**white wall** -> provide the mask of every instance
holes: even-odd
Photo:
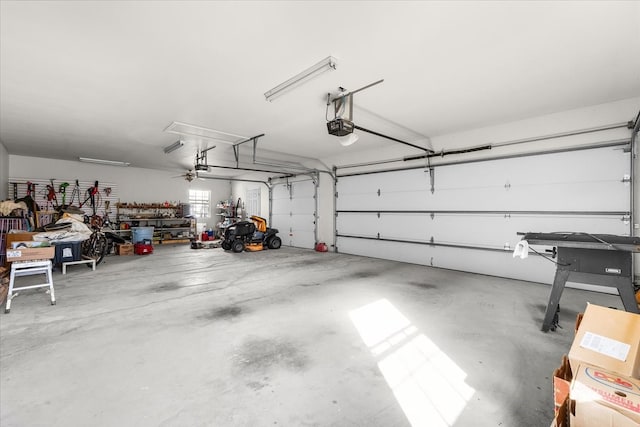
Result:
[[[9,169],[9,155],[3,143],[0,140],[0,200],[4,200],[8,198],[8,193],[7,191],[8,187]]]
[[[640,97],[628,99],[514,122],[456,133],[431,137],[434,150],[468,147],[485,144],[489,144],[589,128],[625,122],[634,119],[640,109]],[[444,158],[446,161],[514,154],[621,139],[630,137],[631,132],[627,129],[617,129],[608,131],[505,147],[463,155],[456,155]],[[410,154],[421,154],[415,150],[408,153],[405,146],[391,142],[389,148],[364,151],[346,150],[339,156],[322,159],[325,164],[338,166],[380,160],[397,159]],[[326,196],[332,194],[330,180],[322,179],[320,192],[319,211],[321,218],[331,218],[333,213],[333,201]],[[333,221],[319,221],[319,239],[328,242],[333,242]],[[401,162],[391,165],[376,166],[372,169],[386,169],[394,167],[418,166],[418,163]],[[636,161],[634,174],[636,194],[640,192],[638,161]],[[640,221],[640,197],[635,198],[636,223]],[[553,210],[553,206],[546,206],[542,200],[539,210]],[[636,255],[636,275],[640,272],[638,257]],[[636,228],[633,233],[638,236],[640,231]],[[524,172],[535,174],[535,169]],[[566,173],[571,173],[569,166]],[[433,160],[437,165],[438,159]]]
[[[268,220],[268,226],[272,226],[269,222],[269,192],[268,187],[264,184],[255,182],[233,181],[232,188],[232,199],[235,203],[240,197],[246,204],[247,194],[248,190],[260,188],[261,204],[260,208],[261,212],[261,216]]]
[[[9,160],[9,176],[13,179],[24,181],[31,179],[47,179],[54,178],[58,183],[65,181],[72,183],[76,179],[83,181],[102,181],[117,184],[118,196],[121,202],[188,202],[188,189],[211,190],[213,206],[217,200],[223,200],[229,197],[230,190],[229,181],[205,180],[195,180],[190,183],[186,181],[181,177],[172,178],[180,173],[130,167],[123,167],[89,164],[79,162],[10,155]],[[8,184],[4,183],[2,190],[6,191]]]

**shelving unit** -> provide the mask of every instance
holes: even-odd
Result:
[[[164,244],[189,243],[196,235],[196,219],[190,218],[182,217],[182,205],[162,204],[148,204],[116,203],[116,220],[119,225],[119,234],[127,236],[131,234],[131,227],[154,227],[153,244]]]
[[[227,200],[220,202],[216,206],[217,212],[215,215],[220,219],[216,224],[216,228],[217,234],[221,236],[226,228],[231,225],[238,221],[238,219],[236,216],[236,208],[232,200]]]

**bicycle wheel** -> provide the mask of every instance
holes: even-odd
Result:
[[[107,251],[108,243],[107,238],[102,234],[94,233],[90,238],[83,243],[83,256],[89,258],[94,259],[97,265],[101,263],[105,256]],[[91,267],[90,265],[87,266]]]

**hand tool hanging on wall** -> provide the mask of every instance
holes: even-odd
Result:
[[[77,198],[79,204],[80,202],[80,191],[79,180],[77,179],[76,178],[74,187],[72,191],[71,196],[69,203],[69,206],[73,205],[75,199]]]
[[[58,210],[59,206],[58,205],[56,193],[54,185],[54,180],[50,178],[50,184],[46,185],[47,195],[46,193],[47,204],[51,206],[54,210]]]
[[[70,184],[66,182],[64,182],[60,184],[58,192],[62,197],[62,203],[60,207],[62,209],[66,208],[66,189]]]
[[[98,185],[99,185],[98,180],[94,181],[94,185],[86,190],[87,197],[84,201],[80,206],[81,207],[86,204],[87,201],[90,201],[90,203],[92,210],[92,216],[96,216],[96,198],[100,196]]]

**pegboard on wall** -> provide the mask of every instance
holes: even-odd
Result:
[[[53,184],[56,194],[56,201],[50,202],[47,197],[48,191],[47,186],[51,185],[50,180],[39,179],[17,178],[9,178],[7,193],[10,199],[24,198],[27,194],[27,181],[35,185],[35,189],[31,195],[39,207],[39,211],[52,211],[57,203],[58,206],[63,204],[63,198],[60,192],[61,184],[66,183],[70,184],[65,189],[66,196],[64,204],[79,207],[87,215],[93,215],[90,200],[86,200],[89,195],[88,190],[94,186],[95,181],[78,181],[79,195],[73,196],[73,201],[71,199],[76,183],[76,179],[54,179]],[[109,182],[98,181],[99,196],[96,196],[96,214],[100,216],[109,215],[111,218],[119,198],[117,184]],[[104,189],[111,188],[109,195]],[[109,209],[105,209],[108,203]]]

